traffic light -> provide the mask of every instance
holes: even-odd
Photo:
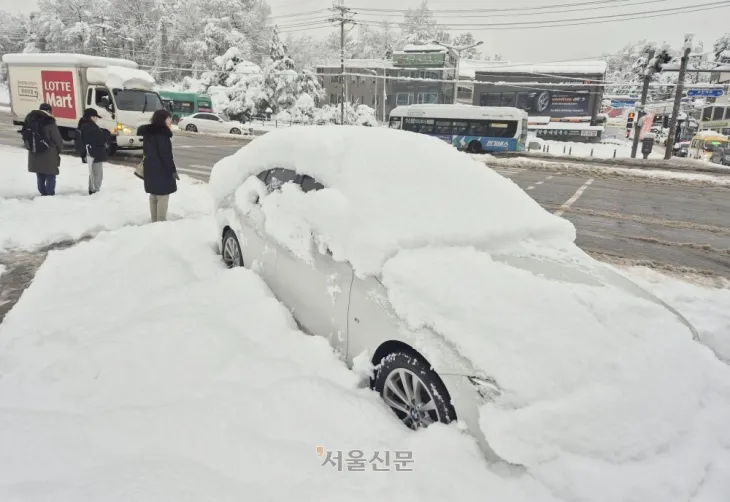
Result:
[[[635,117],[635,112],[629,112],[626,126],[627,129],[631,129],[633,126],[634,121]]]

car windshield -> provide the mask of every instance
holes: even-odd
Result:
[[[150,112],[163,108],[163,104],[158,94],[152,91],[114,89],[113,92],[117,108],[126,111]]]

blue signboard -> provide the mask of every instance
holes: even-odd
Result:
[[[610,108],[615,109],[629,109],[634,108],[636,104],[636,100],[611,100],[610,104]]]
[[[691,97],[721,97],[724,93],[723,89],[715,89],[706,88],[702,89],[689,89],[686,94]]]

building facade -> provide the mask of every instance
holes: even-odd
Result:
[[[374,60],[352,59],[345,60],[345,76],[341,74],[340,61],[317,66],[316,70],[325,94],[322,104],[336,105],[340,103],[344,94],[345,100],[355,106],[364,104],[375,109],[377,120],[386,121],[391,110],[397,106],[421,103],[451,103],[453,99],[453,82],[455,70],[453,56],[445,48],[438,46],[406,46],[403,51],[394,52],[391,59],[383,60]]]
[[[528,111],[530,128],[536,136],[544,139],[574,141],[599,141],[605,128],[601,114],[607,65],[603,60],[571,63],[534,65],[500,64],[475,70],[475,80],[471,103],[478,106],[497,106],[516,107]]]

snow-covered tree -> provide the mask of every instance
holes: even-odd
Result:
[[[726,33],[716,41],[713,46],[713,51],[715,55],[715,60],[721,62],[725,62],[730,61],[730,33]]]
[[[457,36],[452,39],[451,44],[455,46],[467,46],[475,44],[476,40],[471,32],[466,32],[468,33],[461,34]],[[462,51],[462,57],[466,59],[479,59],[480,54],[476,47],[472,47],[472,48]]]
[[[282,69],[291,69],[295,66],[289,54],[288,48],[286,43],[280,39],[278,32],[278,28],[275,26],[272,32],[269,48],[269,56],[272,61],[280,63],[277,66]]]
[[[401,26],[402,34],[402,39],[405,43],[412,44],[426,44],[430,43],[435,39],[439,33],[439,29],[432,13],[428,6],[428,0],[423,0],[416,9],[408,9],[404,16],[404,20]]]

